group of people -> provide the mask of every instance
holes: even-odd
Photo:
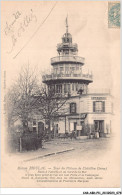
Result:
[[[76,131],[73,131],[70,133],[67,132],[63,134],[59,134],[59,136],[57,137],[61,138],[65,138],[76,139]]]

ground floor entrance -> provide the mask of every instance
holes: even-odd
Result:
[[[94,125],[96,133],[97,132],[99,132],[99,133],[101,137],[104,132],[104,120],[94,120]]]
[[[76,133],[77,138],[79,136],[85,136],[86,135],[86,131],[84,123],[84,121],[78,121],[77,119],[77,122],[71,122],[70,120],[70,132],[75,131]]]

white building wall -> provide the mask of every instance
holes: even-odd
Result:
[[[88,102],[87,98],[88,100],[87,96],[84,96],[80,98],[80,104],[79,105],[80,113],[87,113],[88,111]]]
[[[82,95],[81,97],[77,96],[78,97],[73,97],[69,98],[65,105],[64,104],[65,110],[66,112],[64,113],[63,111],[64,116],[59,119],[58,121],[59,133],[63,133],[72,131],[74,128],[74,123],[77,123],[78,126],[79,122],[84,121],[85,124],[93,125],[95,120],[100,121],[104,120],[104,133],[110,132],[111,130],[112,123],[111,106],[111,98],[109,95],[103,94],[95,94],[89,95],[89,94],[87,95]],[[93,102],[95,101],[105,101],[105,112],[101,113],[93,112]],[[70,114],[70,103],[76,103],[77,107],[76,108],[76,114]],[[81,114],[86,114],[86,117],[87,118],[83,119],[80,118],[84,116]],[[66,116],[65,115],[66,113]]]
[[[111,133],[112,129],[112,118],[111,114],[88,114],[87,119],[87,123],[90,124],[94,124],[94,121],[97,120],[102,121],[103,119],[104,123],[104,133]]]
[[[106,102],[106,108],[105,112],[110,113],[112,113],[112,98],[108,96]]]
[[[59,129],[60,134],[61,133],[65,133],[65,123],[64,119],[61,120],[60,118],[58,125],[59,123],[59,128],[58,126]]]

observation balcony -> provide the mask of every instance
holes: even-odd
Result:
[[[78,56],[59,56],[51,58],[51,65],[64,62],[77,63],[82,64],[83,65],[85,60],[86,59]]]
[[[73,81],[71,80],[80,81],[84,81],[84,82],[86,81],[88,83],[93,82],[93,78],[92,74],[85,74],[79,73],[81,74],[69,73],[70,74],[63,73],[57,74],[51,73],[53,74],[49,74],[43,75],[42,79],[44,83],[48,83],[52,81],[52,82],[66,80]]]
[[[75,42],[75,44],[67,42],[62,42],[64,43],[57,44],[57,49],[58,53],[59,51],[67,49],[73,52],[77,52],[78,50],[78,46]]]

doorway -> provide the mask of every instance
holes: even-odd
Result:
[[[87,132],[85,126],[84,121],[81,121],[81,136],[87,136]]]
[[[104,133],[104,120],[96,120],[94,121],[95,131],[96,131],[100,133],[100,134],[103,133]]]

